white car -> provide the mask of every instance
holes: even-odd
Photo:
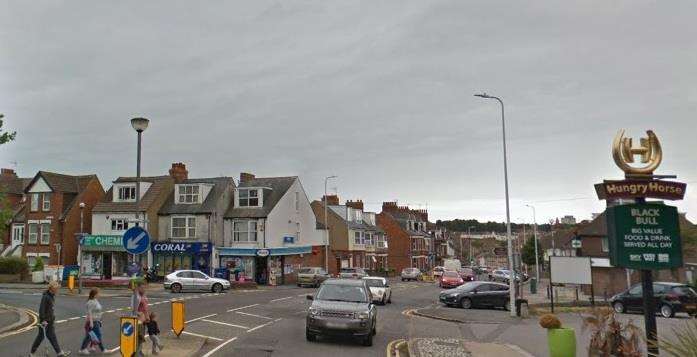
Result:
[[[391,303],[391,289],[387,280],[387,279],[380,277],[364,277],[363,279],[369,288],[374,302],[377,302],[383,305],[387,303]]]
[[[184,291],[209,291],[217,293],[230,289],[231,285],[229,281],[224,279],[213,278],[197,270],[177,270],[165,277],[164,284],[164,288],[171,291],[173,293],[178,293]]]

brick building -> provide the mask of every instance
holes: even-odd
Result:
[[[377,225],[384,230],[389,238],[388,251],[388,267],[398,272],[407,267],[414,267],[426,271],[434,267],[432,237],[427,232],[428,214],[426,210],[419,210],[411,209],[405,206],[398,206],[396,202],[384,202],[382,206],[382,212],[377,215]]]
[[[3,222],[0,224],[5,224],[5,228],[0,245],[0,256],[10,256],[14,255],[21,256],[21,246],[23,242],[26,220],[25,203],[26,201],[24,191],[26,187],[33,178],[19,178],[13,169],[3,168],[0,173],[0,193],[5,202],[4,203],[11,212],[11,216],[8,222]]]
[[[26,198],[25,207],[26,226],[22,248],[22,256],[26,258],[31,266],[38,257],[42,257],[45,263],[53,265],[72,265],[77,263],[77,243],[76,234],[80,233],[81,223],[81,213],[84,232],[88,232],[91,228],[91,213],[93,208],[104,195],[104,190],[96,175],[84,175],[78,176],[39,171],[27,185],[24,191]],[[80,203],[84,203],[84,208],[80,208]]]

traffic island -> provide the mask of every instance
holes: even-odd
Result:
[[[445,357],[454,356],[475,357],[496,356],[519,357],[532,357],[532,355],[517,346],[499,343],[483,343],[451,338],[417,338],[408,340],[406,349],[397,350],[390,356],[395,356],[398,352],[400,357]]]
[[[426,308],[407,310],[403,313],[407,315],[417,316],[449,322],[467,324],[465,323],[495,324],[508,323],[506,324],[516,323],[520,319],[511,319],[509,312],[504,310],[472,309],[446,308],[439,308]]]
[[[29,328],[36,323],[36,316],[31,313],[27,310],[5,305],[0,305],[0,336],[13,333],[20,330]]]

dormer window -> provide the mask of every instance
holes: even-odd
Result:
[[[178,196],[177,203],[182,204],[191,204],[200,203],[200,189],[199,185],[177,185],[178,191]]]
[[[132,186],[120,186],[118,189],[118,200],[121,201],[135,201],[136,197],[136,186],[134,185]]]
[[[238,189],[238,207],[259,207],[259,194],[258,189]]]

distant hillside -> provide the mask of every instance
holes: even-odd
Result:
[[[454,220],[440,220],[436,221],[436,226],[444,228],[449,231],[454,231],[467,232],[470,226],[472,232],[489,232],[506,233],[506,222],[495,222],[491,221],[485,222],[480,222],[475,219],[456,219]],[[544,224],[538,224],[538,231],[543,232],[549,232],[551,228],[550,224],[546,223]],[[523,225],[511,222],[512,231],[523,231]],[[527,223],[526,228],[531,227]]]

